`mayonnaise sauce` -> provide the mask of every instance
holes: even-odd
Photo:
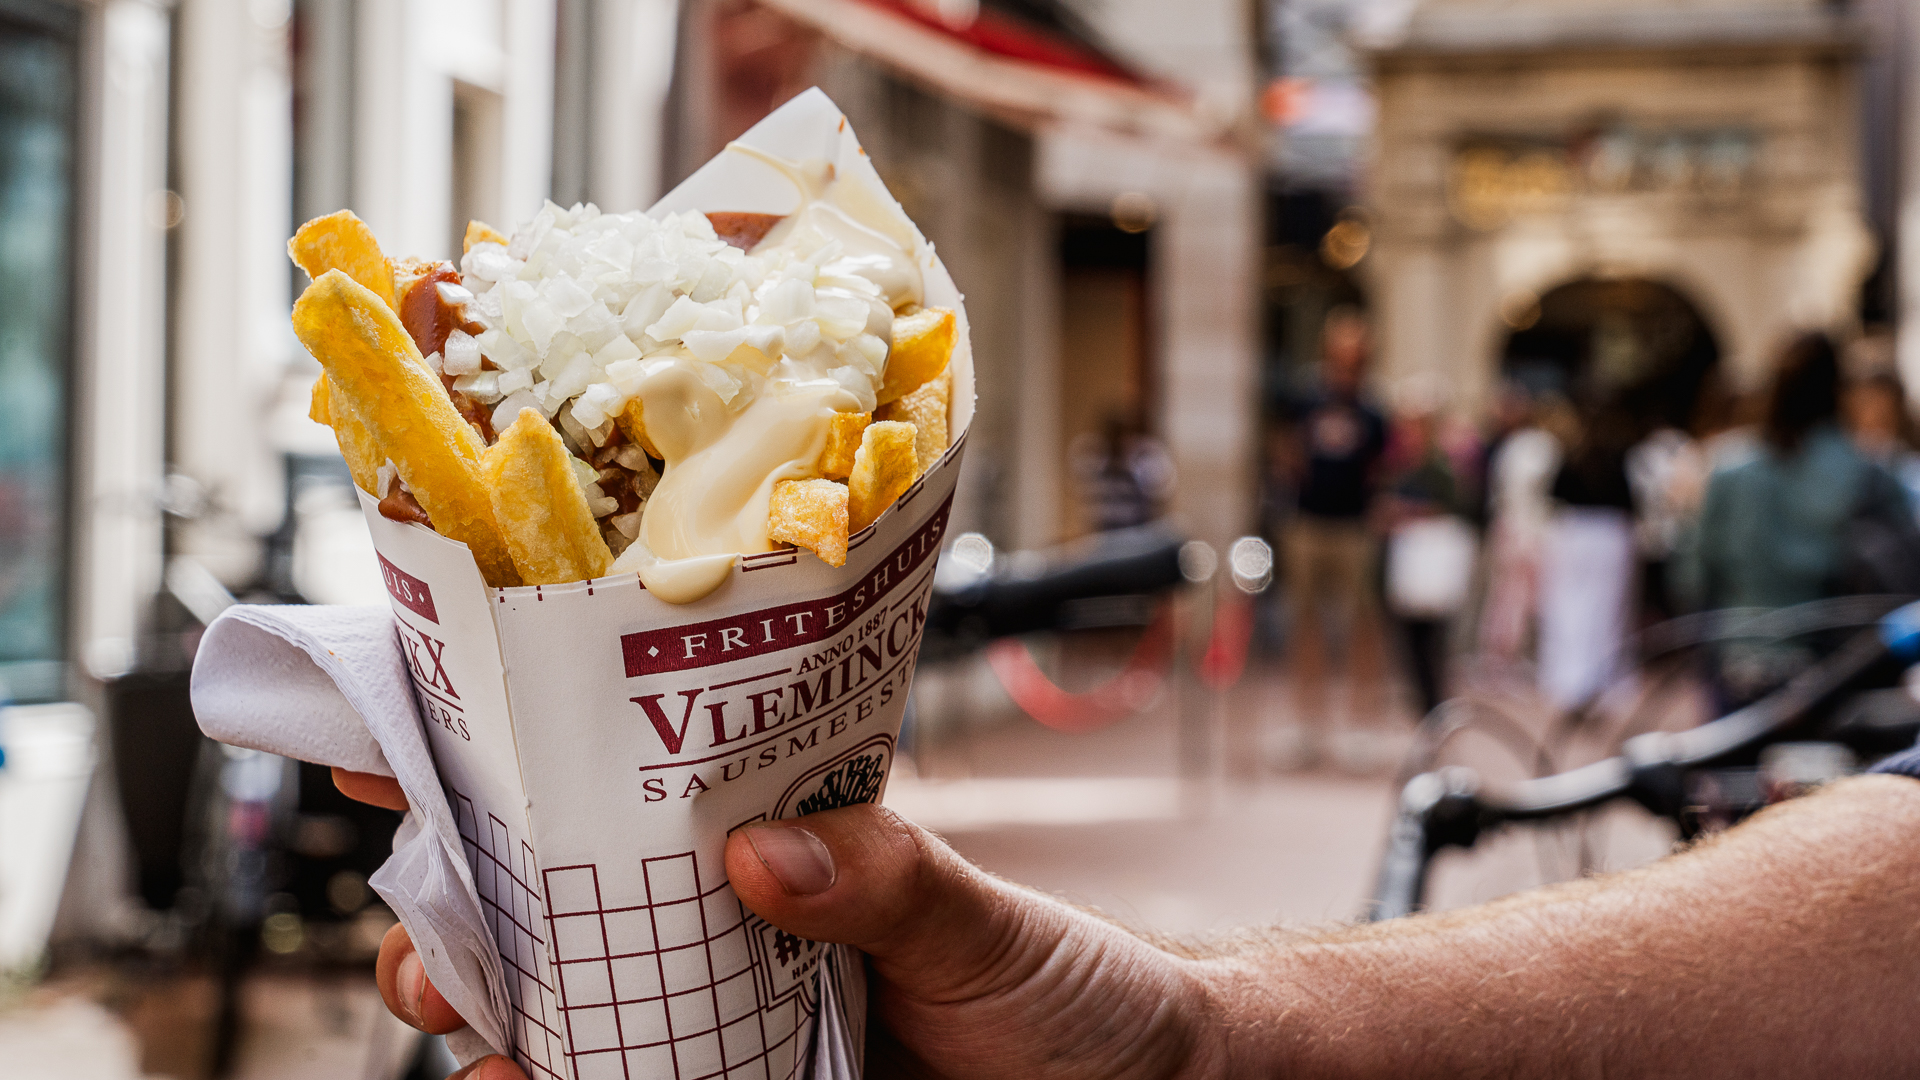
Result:
[[[730,578],[735,556],[773,550],[766,523],[773,485],[780,480],[814,478],[834,411],[863,411],[859,395],[831,377],[817,354],[784,357],[767,375],[752,374],[731,406],[701,380],[688,359],[664,366],[644,380],[638,392],[647,433],[667,465],[645,508],[638,537],[613,565],[612,572],[636,572],[648,590],[669,603],[689,603],[705,597]],[[801,207],[770,231],[752,254],[775,253],[797,235],[818,234],[840,243],[840,253],[820,269],[823,275],[864,278],[876,285],[889,308],[922,301],[924,284],[915,256],[915,232],[890,198],[854,177],[836,178],[831,162],[791,162],[736,143],[727,150],[748,155],[782,172],[801,194]]]

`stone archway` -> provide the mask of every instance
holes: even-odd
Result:
[[[1541,393],[1558,393],[1578,402],[1619,404],[1646,425],[1665,424],[1685,428],[1689,424],[1701,386],[1721,360],[1721,343],[1710,322],[1684,291],[1652,278],[1582,278],[1554,287],[1529,304],[1522,296],[1502,308],[1499,329],[1505,332],[1499,351],[1501,374]]]

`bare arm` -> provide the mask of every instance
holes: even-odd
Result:
[[[730,880],[745,904],[779,926],[809,938],[856,943],[870,954],[876,996],[869,1076],[1024,1078],[1296,1077],[1835,1076],[1855,1080],[1920,1072],[1920,1047],[1910,1036],[1920,1004],[1920,782],[1870,776],[1771,810],[1714,841],[1635,872],[1537,891],[1469,910],[1317,935],[1262,933],[1220,956],[1180,956],[1059,902],[990,878],[932,836],[878,807],[860,806],[737,830],[727,849]],[[411,947],[398,932],[382,948],[381,987],[391,1009],[430,1031],[459,1023],[406,959]],[[489,1058],[490,1080],[520,1076],[507,1062]]]
[[[1219,1017],[1216,1050],[1232,1075],[1447,1077],[1566,1076],[1911,1076],[1920,1064],[1920,1045],[1911,1036],[1920,1002],[1920,783],[1900,777],[1868,777],[1777,807],[1709,843],[1637,871],[1533,892],[1461,912],[1348,930],[1310,942],[1278,941],[1204,964]]]

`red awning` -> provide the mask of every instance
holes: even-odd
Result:
[[[984,7],[965,20],[947,20],[923,6],[897,0],[862,0],[869,5],[912,20],[993,55],[1068,72],[1109,79],[1136,86],[1146,86],[1149,81],[1117,59],[1076,39]]]
[[[1184,92],[1136,73],[1113,58],[1077,40],[988,9],[965,21],[949,21],[904,0],[758,0],[762,5],[809,26],[844,47],[886,65],[900,76],[967,103],[1002,120],[1026,127],[1052,122],[1095,126],[1129,134],[1212,142],[1226,134],[1200,119]]]

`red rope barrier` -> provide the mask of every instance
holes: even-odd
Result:
[[[1198,667],[1198,674],[1208,688],[1217,692],[1226,690],[1236,684],[1244,673],[1254,622],[1253,605],[1248,601],[1230,599],[1223,596],[1216,605],[1209,641]]]
[[[1063,690],[1041,671],[1025,644],[1014,637],[992,642],[985,651],[990,666],[1015,704],[1036,721],[1055,730],[1076,734],[1097,731],[1141,709],[1157,694],[1164,683],[1173,652],[1173,622],[1171,605],[1165,605],[1156,613],[1123,670],[1100,687],[1078,694]]]

